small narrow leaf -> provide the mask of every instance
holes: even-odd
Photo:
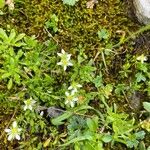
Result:
[[[81,141],[88,140],[92,138],[90,137],[84,136],[81,136],[77,137],[59,146],[63,147],[61,146],[67,146],[73,143],[75,143]]]
[[[7,86],[7,87],[9,91],[12,87],[13,83],[12,78],[11,78],[8,83]]]
[[[3,79],[7,78],[12,75],[11,74],[11,73],[5,73],[0,77]]]
[[[4,41],[8,40],[8,37],[5,31],[1,28],[0,29],[0,38]]]
[[[44,143],[43,146],[44,148],[48,146],[49,146],[50,140],[52,139],[48,138]]]
[[[150,111],[150,103],[148,102],[143,102],[144,109],[148,111],[149,113]]]
[[[15,43],[19,41],[25,37],[25,34],[23,33],[21,34],[20,34],[16,37],[15,42]]]
[[[9,36],[9,42],[10,42],[15,39],[16,35],[16,33],[14,29],[12,29]]]
[[[51,119],[52,124],[55,125],[60,125],[65,123],[63,121],[69,118],[73,113],[71,112],[66,112],[60,116],[53,119]]]

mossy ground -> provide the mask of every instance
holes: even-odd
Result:
[[[54,39],[59,43],[60,48],[62,48],[75,55],[75,50],[80,44],[85,51],[89,58],[94,58],[97,52],[100,48],[105,46],[106,43],[100,41],[98,37],[97,33],[101,28],[105,28],[109,31],[110,35],[109,41],[113,44],[118,43],[121,35],[116,32],[119,30],[125,32],[126,36],[127,36],[136,31],[140,26],[135,20],[135,22],[128,17],[127,3],[123,0],[109,0],[105,1],[101,0],[95,5],[93,9],[88,9],[86,6],[87,0],[79,0],[75,6],[68,6],[63,4],[62,0],[23,0],[15,0],[15,8],[13,12],[8,12],[6,7],[5,10],[6,14],[0,17],[0,27],[7,28],[7,24],[11,28],[15,28],[18,32],[22,33],[26,33],[28,35],[35,35],[40,41],[44,41],[48,39],[47,32],[44,30],[45,22],[49,20],[54,13],[58,18],[58,31],[56,34],[52,34]],[[115,74],[120,66],[121,67],[125,55],[123,51],[129,50],[134,52],[135,55],[134,49],[133,45],[127,43],[115,50],[122,54],[115,57],[109,56],[108,61],[108,68],[113,70],[109,74],[105,74],[105,80],[110,82],[112,80],[117,80],[117,76]],[[1,132],[9,121],[10,117],[13,113],[8,111],[1,108],[0,120],[1,124]],[[101,57],[97,57],[97,64],[101,61]],[[124,104],[127,102],[123,101],[120,103]],[[110,103],[114,102],[113,98]],[[7,141],[5,139],[4,143]]]

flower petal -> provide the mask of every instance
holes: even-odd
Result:
[[[13,137],[11,134],[8,136],[8,140],[11,141]]]
[[[67,67],[65,64],[64,69],[65,72],[67,68]]]
[[[61,57],[62,55],[62,53],[57,53],[57,55]]]
[[[75,88],[71,91],[71,95],[74,95],[77,91],[77,89]]]
[[[67,100],[66,99],[65,104],[68,104],[70,102]]]
[[[77,88],[78,86],[79,88],[83,86],[79,84],[77,84]]]
[[[25,103],[25,106],[27,104],[27,100],[23,102]]]
[[[37,102],[34,100],[32,100],[32,104],[35,104]]]
[[[18,128],[18,132],[19,132],[23,129],[20,128]]]
[[[29,104],[28,109],[32,110],[32,106],[30,105]]]
[[[78,101],[78,98],[74,98],[73,100],[74,102]]]
[[[73,89],[72,85],[71,87],[70,85],[68,89],[69,90]]]
[[[71,54],[67,54],[67,60],[69,61],[71,57]]]
[[[74,107],[74,102],[72,100],[70,103],[71,107]]]
[[[20,136],[18,134],[14,137],[18,140],[20,140]]]
[[[58,62],[57,65],[62,65],[63,63],[62,62]]]
[[[44,115],[44,111],[41,111],[40,114],[40,116],[43,116]]]
[[[17,126],[17,122],[15,120],[12,125],[15,129]]]
[[[26,104],[24,107],[24,110],[28,109],[27,108]]]
[[[66,94],[64,95],[69,96],[69,93],[67,92],[64,93]]]
[[[11,132],[11,131],[12,130],[8,129],[3,130],[8,133]]]
[[[61,49],[61,53],[64,54],[65,54],[65,53],[64,49]]]
[[[69,61],[68,66],[72,66],[74,65],[70,62]]]

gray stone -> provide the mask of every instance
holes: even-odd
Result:
[[[139,21],[140,22],[146,24],[150,24],[150,0],[133,0],[133,2],[135,9],[135,13]]]
[[[50,118],[54,118],[59,116],[63,114],[61,113],[65,112],[63,110],[56,107],[50,107],[47,109],[47,113]]]

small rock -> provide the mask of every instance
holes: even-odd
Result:
[[[134,112],[139,112],[139,111],[141,108],[142,107],[143,95],[142,93],[138,91],[134,91],[128,98],[130,103],[130,105]]]
[[[135,13],[139,21],[140,22],[146,24],[150,24],[150,0],[133,0],[133,2],[135,9]]]
[[[50,107],[47,109],[47,113],[50,118],[54,118],[60,116],[64,111],[61,109],[54,107]]]

